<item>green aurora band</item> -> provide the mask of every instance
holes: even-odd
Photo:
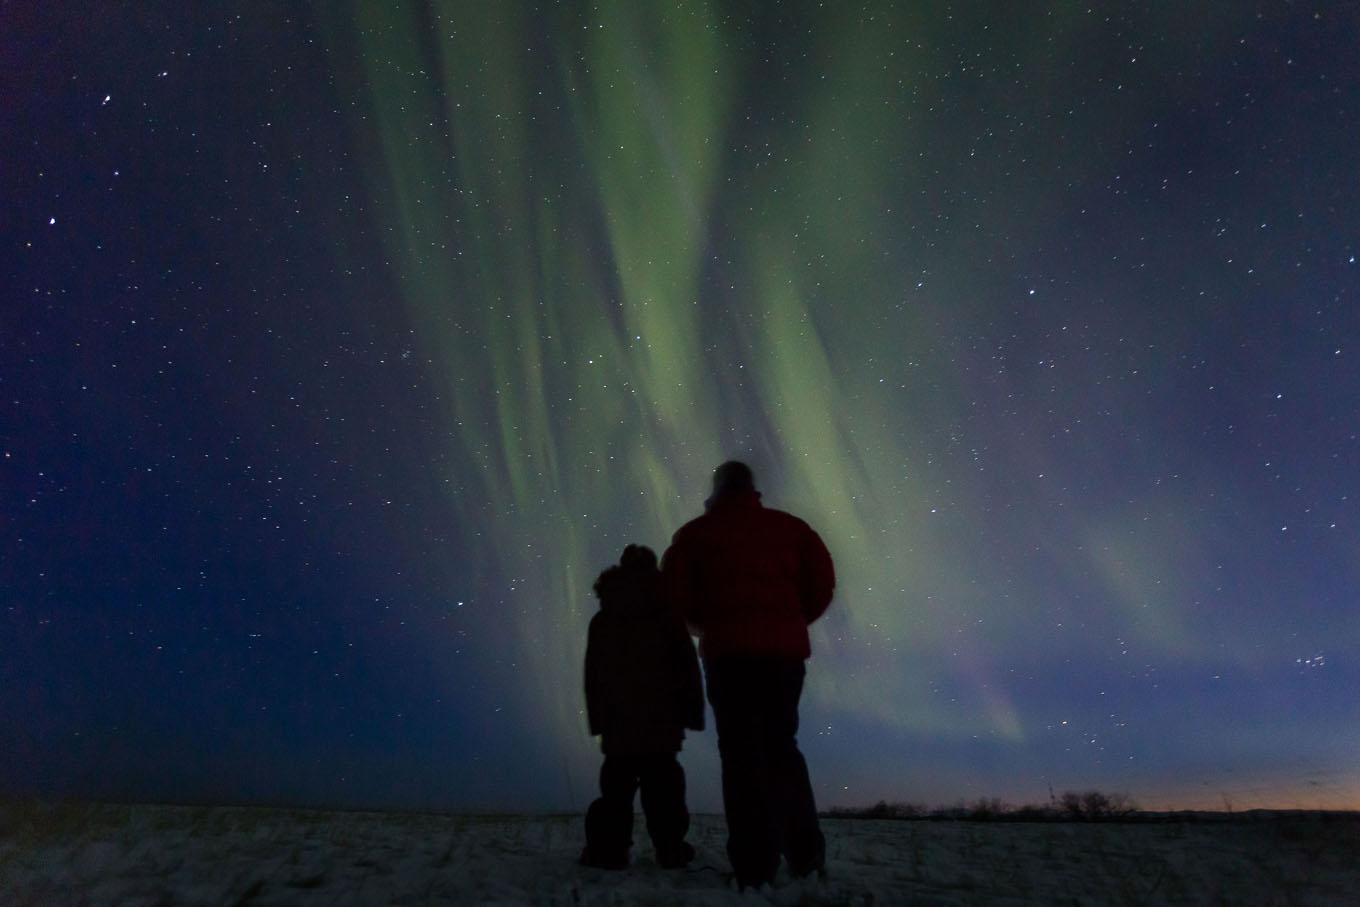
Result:
[[[814,634],[816,675],[808,690],[811,712],[914,735],[1023,747],[1028,732],[998,675],[1007,643],[1036,618],[1023,604],[1031,590],[1006,588],[1006,564],[981,565],[965,556],[991,544],[967,514],[985,513],[1020,484],[1060,499],[1076,489],[1043,485],[1044,439],[1016,414],[1007,452],[979,448],[969,408],[976,386],[998,379],[968,365],[980,356],[958,345],[971,329],[996,336],[1032,263],[1016,260],[1003,241],[1024,235],[1032,246],[1061,245],[1061,220],[1046,207],[1084,156],[1118,156],[1083,144],[1097,119],[1104,137],[1134,130],[1128,109],[1068,109],[1059,58],[1083,52],[1101,25],[1085,8],[1065,3],[995,39],[1006,67],[1025,74],[1026,86],[960,55],[949,79],[930,67],[949,51],[930,43],[942,24],[892,3],[851,17],[823,8],[784,20],[781,50],[759,46],[760,31],[713,3],[567,5],[532,14],[518,3],[355,2],[317,4],[336,59],[362,62],[336,69],[372,193],[368,208],[384,235],[414,336],[441,398],[450,442],[446,502],[463,524],[481,527],[485,577],[445,577],[449,600],[490,587],[514,632],[503,675],[580,772],[593,770],[578,681],[593,578],[628,540],[663,549],[672,531],[699,511],[711,468],[729,456],[750,458],[768,501],[808,518],[838,559],[838,601]],[[1140,503],[1148,521],[1131,528],[1123,512],[1078,511],[1058,540],[1034,523],[1034,555],[1105,585],[1108,601],[1084,603],[1128,638],[1174,654],[1194,647],[1196,631],[1150,578],[1201,570],[1207,544],[1175,530],[1191,503],[1164,490]],[[1067,142],[1022,174],[998,166],[1052,117],[1068,117]],[[970,683],[947,705],[932,693],[927,654],[953,653]],[[1110,105],[1117,89],[1096,87]]]

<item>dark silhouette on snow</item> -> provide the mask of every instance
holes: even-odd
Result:
[[[705,513],[678,529],[661,562],[668,597],[700,640],[708,697],[713,708],[722,767],[722,790],[729,835],[727,851],[740,887],[758,886],[772,880],[783,854],[794,877],[824,872],[825,850],[806,764],[797,746],[798,708],[810,646],[807,627],[824,613],[832,598],[835,582],[833,562],[820,537],[802,519],[762,505],[750,468],[732,460],[717,468]]]
[[[691,821],[686,804],[684,772],[676,758],[686,729],[702,730],[704,721],[703,691],[697,656],[688,632],[662,597],[655,552],[645,546],[628,545],[619,564],[604,571],[593,586],[601,607],[590,623],[585,664],[585,688],[590,732],[600,735],[604,760],[600,773],[601,796],[590,804],[586,817],[586,846],[580,862],[600,868],[621,869],[628,865],[632,831],[634,795],[641,789],[641,804],[659,865],[669,868],[686,866],[694,856],[693,847],[684,840]]]

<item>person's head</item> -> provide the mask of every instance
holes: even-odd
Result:
[[[603,606],[630,601],[638,589],[645,588],[646,584],[655,581],[659,575],[657,556],[653,550],[644,545],[630,544],[623,551],[619,564],[609,567],[600,574],[592,588]]]
[[[713,498],[729,494],[754,491],[754,480],[752,471],[744,462],[732,460],[723,463],[714,471],[712,492]]]
[[[654,551],[647,546],[634,544],[630,544],[625,547],[620,560],[620,566],[626,570],[653,571],[657,570],[657,557]]]

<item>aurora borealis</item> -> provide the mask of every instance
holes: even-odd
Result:
[[[4,233],[3,397],[0,721],[21,741],[0,763],[0,792],[466,808],[583,809],[598,766],[579,683],[593,579],[631,541],[656,548],[701,507],[712,467],[732,456],[751,462],[767,503],[808,519],[837,560],[838,596],[814,632],[801,736],[820,804],[1048,798],[1050,788],[1124,790],[1145,806],[1360,806],[1357,572],[1360,530],[1357,87],[1354,13],[1285,3],[1246,8],[985,4],[494,4],[356,1],[118,12],[13,14],[4,137],[12,205]],[[711,731],[686,743],[692,806],[717,808],[716,747]]]

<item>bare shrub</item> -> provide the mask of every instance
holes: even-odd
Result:
[[[1061,810],[1068,818],[1086,821],[1095,821],[1113,818],[1125,817],[1137,812],[1137,806],[1128,794],[1120,793],[1108,795],[1102,792],[1093,790],[1084,792],[1069,791],[1064,793],[1059,801]]]
[[[1089,819],[1098,819],[1108,817],[1110,809],[1110,801],[1106,795],[1098,791],[1088,791],[1081,796],[1084,815]]]
[[[999,798],[984,798],[977,799],[971,809],[970,818],[986,821],[995,820],[1004,816],[1010,811],[1009,806]]]
[[[1128,793],[1117,792],[1108,795],[1110,817],[1126,817],[1138,813],[1139,807]]]

